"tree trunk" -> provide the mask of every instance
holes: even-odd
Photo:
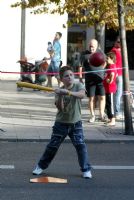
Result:
[[[96,22],[94,26],[95,32],[95,39],[98,41],[99,47],[100,48],[103,50],[104,50],[104,46],[102,49],[102,42],[103,44],[102,39],[104,36],[104,25],[100,25],[100,23]]]
[[[121,48],[122,57],[123,69],[123,87],[124,95],[123,93],[124,106],[125,124],[125,134],[128,135],[132,135],[134,134],[133,130],[132,117],[131,111],[130,96],[129,76],[128,61],[127,53],[126,36],[125,26],[124,15],[124,9],[123,2],[122,0],[118,0],[118,9],[119,27],[120,32]]]

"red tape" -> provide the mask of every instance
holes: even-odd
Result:
[[[40,74],[53,75],[60,74],[56,72],[8,72],[0,71],[0,73],[5,74]],[[74,72],[75,75],[78,75],[90,73],[98,72],[101,71],[99,72],[104,71],[110,71],[114,69],[102,69],[100,70],[89,71],[83,72]],[[113,70],[123,69],[124,68],[117,68]]]

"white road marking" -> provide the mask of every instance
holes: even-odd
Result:
[[[109,166],[110,165],[106,166],[108,165],[93,165],[92,168],[96,170],[134,170],[134,166],[117,166],[113,165]],[[15,166],[13,165],[0,165],[0,169],[15,169]]]
[[[111,165],[113,166],[98,165],[93,165],[92,167],[93,169],[102,170],[134,170],[134,166],[117,166],[113,165],[115,166]]]
[[[15,166],[13,165],[0,165],[0,169],[15,169]]]

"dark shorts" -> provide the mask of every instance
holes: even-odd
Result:
[[[96,95],[103,96],[105,95],[105,91],[104,87],[103,82],[99,83],[90,83],[88,82],[86,83],[85,84],[87,97],[98,96]]]

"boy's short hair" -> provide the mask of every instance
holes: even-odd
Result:
[[[61,68],[59,72],[60,79],[62,79],[64,75],[65,72],[69,70],[73,72],[73,71],[72,67],[68,66],[65,66],[61,67]]]
[[[60,37],[61,38],[62,37],[62,33],[60,32],[56,32]]]
[[[113,52],[109,52],[108,54],[107,52],[107,57],[111,58],[115,64],[116,60],[116,54]]]

